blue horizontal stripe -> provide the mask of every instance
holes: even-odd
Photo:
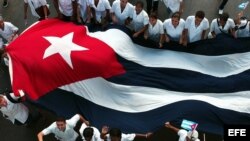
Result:
[[[199,123],[197,130],[222,135],[223,133],[223,124],[250,124],[250,114],[247,114],[219,108],[209,104],[205,102],[190,100],[178,102],[161,107],[150,111],[138,113],[132,113],[122,112],[103,107],[95,104],[89,101],[70,92],[65,91],[58,89],[53,91],[42,97],[34,103],[44,107],[53,111],[58,115],[68,118],[72,116],[77,113],[84,115],[90,122],[94,126],[100,129],[103,125],[107,125],[110,127],[116,127],[120,128],[123,132],[128,133],[144,133],[150,131],[155,131],[159,129],[163,126],[166,121],[170,121],[176,125],[180,127],[181,123],[183,119],[188,119]]]

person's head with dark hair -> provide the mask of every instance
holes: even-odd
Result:
[[[136,2],[135,7],[136,14],[138,14],[142,11],[144,6],[143,2],[139,0],[139,1]]]
[[[86,141],[91,141],[92,137],[94,133],[94,132],[93,128],[89,127],[88,127],[84,129],[83,134],[84,137]]]
[[[205,17],[205,13],[202,11],[197,11],[195,15],[195,25],[198,26],[199,26],[202,21]]]
[[[111,128],[109,131],[111,141],[121,141],[121,139],[122,133],[120,129],[116,128]]]
[[[228,13],[224,13],[220,15],[219,18],[220,19],[219,22],[220,25],[223,26],[225,25],[229,17],[229,14]]]
[[[61,131],[65,131],[66,127],[66,119],[63,117],[57,117],[56,122],[57,128]]]
[[[149,22],[151,25],[155,25],[157,21],[158,17],[156,13],[155,12],[151,12],[150,16],[149,17]]]
[[[180,15],[180,12],[176,12],[172,14],[171,19],[172,25],[175,27],[179,25],[180,17],[181,13]]]

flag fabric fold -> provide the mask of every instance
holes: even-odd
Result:
[[[89,33],[86,27],[63,22],[56,19],[50,19],[38,23],[28,29],[6,48],[10,61],[10,69],[13,91],[17,94],[21,89],[27,94],[31,101],[53,111],[59,115],[69,117],[76,113],[81,113],[95,126],[99,128],[104,125],[121,128],[125,132],[145,132],[158,130],[167,121],[176,121],[180,126],[183,119],[189,119],[198,123],[197,130],[223,135],[223,124],[250,124],[250,118],[250,70],[249,39],[232,39],[228,37],[217,37],[230,42],[230,46],[225,46],[216,39],[197,42],[190,45],[190,49],[169,45],[162,49],[150,48],[135,44],[128,34],[115,28],[104,31]]]

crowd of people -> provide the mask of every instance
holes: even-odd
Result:
[[[250,24],[247,18],[244,17],[244,11],[240,12],[237,17],[231,18],[228,13],[223,11],[224,7],[228,0],[223,0],[219,8],[219,15],[209,23],[208,19],[205,16],[205,12],[200,10],[193,15],[189,16],[185,19],[181,18],[183,12],[185,12],[183,0],[162,0],[166,6],[166,10],[170,17],[163,21],[158,18],[158,7],[159,1],[157,0],[137,1],[134,6],[127,0],[115,0],[112,5],[109,0],[53,0],[54,7],[57,13],[57,17],[63,21],[72,22],[89,26],[90,27],[94,27],[101,30],[108,24],[115,24],[125,26],[131,30],[133,38],[142,38],[146,40],[151,40],[159,44],[159,48],[163,47],[163,43],[172,42],[177,42],[185,47],[190,43],[208,38],[215,38],[219,34],[227,34],[235,38],[250,36]],[[150,138],[153,133],[139,134],[123,134],[119,128],[110,128],[107,126],[103,126],[101,133],[97,128],[90,126],[89,122],[80,114],[77,114],[68,120],[63,118],[59,118],[53,123],[50,126],[39,132],[37,136],[39,141],[43,141],[43,136],[53,133],[58,140],[65,141],[73,141],[77,140],[96,141],[103,140],[120,141],[133,140],[136,138]],[[6,94],[0,95],[0,110],[5,118],[9,119],[13,124],[22,125],[27,125],[29,122],[37,119],[37,114],[30,113],[28,107],[21,103],[23,101],[24,93],[18,97],[11,93]],[[27,20],[28,14],[27,12],[29,7],[33,16],[37,17],[37,20],[47,20],[51,14],[46,0],[24,0],[24,20]],[[1,15],[0,18],[0,42],[1,50],[7,45],[18,37],[18,28],[10,22],[5,21]],[[188,140],[199,141],[197,131],[193,131],[191,134],[184,130],[178,129],[168,122],[164,125],[170,129],[176,131],[182,141]],[[73,130],[79,120],[83,123],[79,131],[80,135]],[[3,0],[3,7],[8,7],[8,0]],[[206,32],[210,28],[208,36],[206,36]],[[144,7],[144,3],[147,3],[147,8]],[[7,56],[2,56],[6,59]]]

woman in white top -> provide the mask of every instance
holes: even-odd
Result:
[[[196,16],[191,16],[187,17],[185,24],[185,27],[183,37],[183,45],[186,46],[188,41],[191,43],[197,41],[205,39],[206,30],[209,28],[209,23],[207,19],[205,17],[205,13],[202,11],[197,11],[195,15]]]
[[[48,14],[49,14],[47,9],[48,9],[47,5],[47,1],[45,0],[24,0],[24,18],[26,22],[27,18],[27,14],[28,6],[29,4],[32,15],[38,18],[39,18],[39,20],[47,19],[48,18]],[[38,15],[40,14],[35,11],[38,10],[42,7],[43,11],[43,14],[42,15]]]
[[[128,25],[131,20],[133,16],[134,6],[127,1],[129,0],[116,0],[115,2],[114,0],[111,10],[111,18],[113,23],[115,24]]]
[[[133,37],[138,37],[139,35],[143,35],[146,30],[147,30],[149,22],[149,18],[147,12],[143,10],[143,6],[144,6],[142,1],[137,1],[136,3],[134,12],[132,21],[134,34],[133,33]]]
[[[171,40],[172,41],[176,41],[180,43],[178,44],[182,44],[183,42],[183,31],[185,26],[185,22],[184,20],[180,18],[180,14],[179,12],[175,12],[171,17],[172,18],[167,19],[164,21],[163,26],[165,33],[165,37],[166,35],[165,41],[168,42]]]
[[[92,17],[94,20],[96,22],[100,24],[103,20],[107,21],[109,20],[110,12],[111,7],[110,4],[108,0],[91,0],[90,6],[92,15]]]
[[[147,39],[149,38],[150,39],[158,43],[159,43],[159,47],[161,48],[163,47],[164,37],[163,23],[158,19],[156,14],[155,13],[151,13],[151,15],[149,17],[149,24],[147,32],[145,32],[144,38]]]
[[[233,37],[237,37],[235,35],[235,29],[234,31],[235,24],[233,20],[234,19],[229,18],[229,17],[228,13],[224,13],[220,15],[219,18],[214,19],[211,24],[210,31],[211,36],[212,34],[212,38],[213,38],[217,37],[215,36],[221,33],[231,34]]]

